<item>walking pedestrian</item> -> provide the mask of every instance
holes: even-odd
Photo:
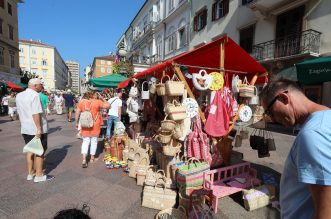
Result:
[[[287,127],[302,126],[291,148],[285,163],[280,186],[280,197],[281,217],[285,219],[293,219],[330,218],[331,212],[331,121],[331,110],[326,106],[318,104],[308,99],[296,83],[285,79],[281,79],[269,83],[262,91],[260,95],[265,114],[270,117],[273,121],[281,124]]]
[[[74,95],[72,94],[70,89],[68,89],[66,94],[63,95],[63,96],[65,103],[65,110],[67,114],[68,123],[69,122],[71,122],[72,116],[72,112],[74,111],[75,99]]]
[[[43,92],[45,92],[43,87],[43,90],[39,93],[41,101],[44,111],[47,117],[48,115],[49,109],[48,111],[49,104],[49,100],[48,96]]]
[[[0,103],[2,103],[3,113],[4,115],[8,115],[8,101],[10,97],[9,93],[8,95],[7,95],[2,98],[2,102]]]
[[[29,80],[28,87],[26,90],[18,94],[16,100],[17,108],[20,119],[21,125],[21,133],[23,137],[26,144],[31,141],[35,137],[40,138],[44,151],[44,152],[41,156],[28,152],[26,155],[28,175],[27,176],[27,180],[33,180],[37,183],[52,179],[51,177],[44,175],[43,171],[44,155],[47,149],[47,136],[48,126],[45,114],[43,108],[41,104],[40,97],[38,93],[42,90],[42,81],[38,78],[34,78]]]
[[[60,115],[63,113],[64,97],[63,99],[62,93],[56,93],[58,94],[54,97],[55,107],[56,112],[59,116]]]
[[[112,129],[113,123],[115,126],[115,123],[120,121],[122,113],[121,114],[122,106],[122,102],[121,97],[122,99],[122,94],[121,90],[116,90],[116,96],[112,98],[109,99],[108,102],[110,104],[110,108],[108,114],[107,126],[106,135],[107,139],[111,139],[110,138],[112,135]]]
[[[88,99],[84,99],[78,104],[77,109],[75,116],[75,127],[78,128],[78,124],[80,113],[86,111],[90,111],[92,115],[93,121],[93,127],[89,128],[85,127],[81,127],[81,134],[83,141],[81,148],[82,158],[82,167],[85,168],[87,167],[87,162],[86,158],[90,144],[91,144],[90,151],[90,162],[94,162],[96,160],[95,155],[97,147],[97,140],[100,133],[100,127],[103,121],[100,112],[101,109],[109,109],[110,105],[99,93],[91,92],[87,95]]]
[[[12,121],[17,119],[17,113],[16,100],[16,96],[14,92],[13,91],[10,95],[10,96],[8,100],[8,113]]]

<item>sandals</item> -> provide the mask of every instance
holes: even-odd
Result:
[[[82,168],[87,168],[88,166],[87,162],[85,161],[83,161],[82,166]]]

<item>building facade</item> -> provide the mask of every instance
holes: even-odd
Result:
[[[66,64],[57,49],[53,46],[45,44],[40,41],[26,40],[19,40],[19,53],[20,67],[23,72],[29,72],[38,76],[43,79],[45,89],[49,91],[60,90],[64,90],[70,86],[70,75],[69,70]]]
[[[186,0],[147,0],[130,24],[127,30],[121,37],[117,44],[119,51],[124,50],[125,52],[125,59],[129,60],[134,66],[134,72],[140,72],[153,65],[182,53],[188,51],[189,47],[188,43],[189,35],[190,1]]]
[[[113,69],[112,68],[115,61],[115,56],[111,55],[107,56],[97,57],[95,57],[93,61],[91,74],[90,77],[91,78],[95,78],[108,75],[113,73]]]
[[[79,93],[80,93],[81,84],[80,75],[80,66],[79,62],[75,61],[66,61],[66,64],[68,68],[70,73],[71,73],[71,89],[76,92]]]
[[[0,80],[3,80],[15,82],[20,82],[19,54],[18,37],[18,18],[17,7],[18,3],[23,3],[23,0],[0,0]]]

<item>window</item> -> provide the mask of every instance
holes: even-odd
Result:
[[[112,68],[107,68],[107,73],[111,73],[112,72]]]
[[[111,61],[107,61],[107,64],[110,65],[111,65]]]
[[[44,66],[47,66],[47,60],[43,59],[45,60],[42,60],[41,64]]]
[[[184,47],[182,46],[186,45],[187,41],[186,40],[186,28],[185,27],[181,28],[178,32],[179,32],[179,48]]]
[[[21,64],[25,64],[25,60],[24,57],[20,57],[19,63]]]
[[[10,64],[11,68],[15,68],[15,52],[13,51],[9,51],[10,57]]]
[[[8,12],[11,16],[12,14],[12,5],[9,3],[7,3],[8,8]]]
[[[105,73],[105,68],[101,68],[101,73]]]
[[[223,17],[227,14],[228,14],[229,10],[229,0],[219,0],[215,2],[212,7],[212,21],[218,20],[219,19]]]
[[[169,3],[168,7],[169,5],[168,9],[168,13],[170,13],[174,8],[174,0],[169,0]]]
[[[195,31],[199,31],[205,27],[207,23],[207,9],[204,9],[197,13],[195,17],[194,16],[194,20],[193,25],[194,23],[193,30]]]
[[[2,47],[0,47],[0,65],[4,65],[4,48]]]
[[[176,49],[176,36],[177,35],[173,34],[172,35],[168,37],[168,53]]]
[[[162,42],[160,41],[157,45],[157,53],[156,51],[157,55],[156,53],[157,57],[157,60],[161,60],[162,55],[161,57],[162,51]]]
[[[0,0],[0,7],[5,8],[5,1],[4,0]]]
[[[42,51],[42,56],[46,56],[46,50],[44,48]]]
[[[8,25],[9,31],[9,37],[12,41],[14,38],[14,32],[13,34],[14,30],[14,27],[12,25]]]
[[[102,65],[106,63],[105,62],[104,60],[101,60],[101,63]]]
[[[24,53],[24,49],[21,47],[20,49],[19,47],[19,51],[20,53]]]
[[[36,55],[36,50],[34,49],[32,49],[32,54],[35,55]]]
[[[31,69],[31,73],[35,75],[37,74],[37,69]]]
[[[46,78],[48,73],[48,71],[47,70],[43,70],[43,77]]]
[[[252,25],[252,26],[245,28],[241,30],[240,31],[240,45],[246,52],[251,53],[252,53],[252,51],[254,39],[255,25]]]
[[[254,1],[255,0],[242,0],[242,5],[245,5],[250,3]]]
[[[0,34],[3,34],[3,21],[4,20],[0,19]]]
[[[36,59],[32,59],[31,61],[32,65],[37,65],[37,60]]]

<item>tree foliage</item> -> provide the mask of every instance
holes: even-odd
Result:
[[[113,73],[121,74],[122,75],[128,78],[132,76],[133,74],[133,67],[131,63],[123,61],[121,61],[117,63],[114,63],[112,67],[113,71]]]

